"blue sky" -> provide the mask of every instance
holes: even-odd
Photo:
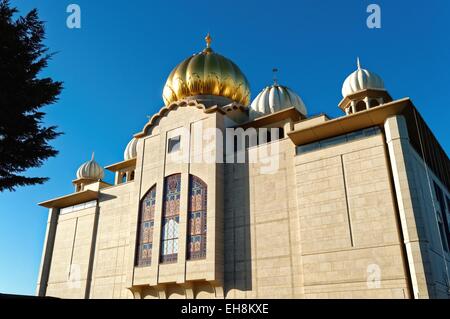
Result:
[[[57,126],[64,134],[52,143],[61,153],[48,161],[42,167],[31,170],[26,174],[51,177],[45,185],[21,188],[14,192],[0,193],[0,293],[34,294],[45,233],[47,210],[38,206],[38,202],[73,192],[71,182],[79,165],[90,158],[92,150],[100,164],[107,165],[122,160],[124,148],[134,133],[139,132],[149,117],[163,105],[161,94],[166,78],[173,67],[186,57],[203,49],[205,33],[211,32],[214,50],[232,59],[246,75],[251,85],[253,98],[265,86],[272,82],[272,68],[277,66],[279,82],[292,88],[303,98],[310,114],[325,113],[333,117],[342,115],[337,105],[341,99],[341,86],[346,76],[356,68],[356,57],[360,56],[362,66],[381,75],[388,90],[395,99],[410,96],[447,152],[450,148],[448,121],[450,117],[450,0],[410,1],[351,0],[257,1],[232,0],[215,3],[203,0],[177,1],[47,0],[11,1],[24,13],[37,6],[41,18],[47,22],[47,44],[56,54],[44,74],[64,82],[65,88],[58,103],[46,108],[46,123]],[[66,28],[66,8],[71,2],[81,6],[82,28],[78,30]],[[382,29],[368,29],[366,8],[371,3],[380,4],[382,11]],[[112,181],[112,173],[106,179]]]

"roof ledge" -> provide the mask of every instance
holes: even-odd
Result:
[[[41,202],[38,205],[48,208],[60,208],[67,207],[75,205],[93,200],[98,199],[99,195],[98,191],[89,190],[85,190],[53,199],[47,201]]]
[[[386,119],[392,116],[401,114],[408,107],[414,107],[409,97],[371,108],[367,110],[344,116],[309,127],[302,128],[286,133],[295,145],[302,145],[314,142],[320,140],[348,133],[373,126],[379,125],[383,125]]]
[[[116,172],[121,170],[125,168],[134,167],[136,166],[136,158],[131,158],[133,159],[126,160],[119,162],[115,163],[105,167],[105,169],[110,170],[108,171]]]
[[[289,107],[273,113],[261,116],[255,119],[245,123],[236,126],[241,127],[245,129],[249,127],[256,127],[254,128],[262,127],[287,119],[291,118],[294,122],[305,119],[307,118],[294,107]]]

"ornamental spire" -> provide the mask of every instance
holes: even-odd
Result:
[[[207,49],[210,49],[210,44],[211,46],[212,39],[209,32],[208,32],[205,38],[206,46]]]
[[[273,81],[275,86],[278,85],[277,78],[277,76],[278,68],[274,68],[272,69],[273,75]]]
[[[358,70],[361,70],[361,66],[359,57],[357,57],[357,66]]]

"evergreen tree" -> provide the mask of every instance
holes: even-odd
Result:
[[[43,183],[49,178],[41,177],[27,177],[22,174],[29,168],[41,166],[45,160],[56,155],[59,152],[47,143],[60,135],[55,126],[44,127],[43,122],[44,112],[40,109],[45,106],[56,102],[62,89],[62,82],[55,81],[49,77],[39,78],[39,73],[45,68],[52,55],[48,53],[48,48],[42,43],[45,38],[44,22],[40,21],[36,8],[24,16],[14,19],[14,15],[18,12],[16,8],[10,6],[9,0],[0,0],[0,191],[9,190],[13,191],[16,187]]]

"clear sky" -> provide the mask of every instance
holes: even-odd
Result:
[[[44,73],[64,82],[64,90],[58,103],[47,108],[46,124],[57,125],[64,134],[52,143],[60,152],[58,156],[47,161],[42,167],[30,170],[27,174],[51,177],[45,185],[21,188],[14,192],[0,193],[0,293],[34,294],[45,233],[47,210],[36,205],[41,201],[73,192],[72,181],[80,164],[89,159],[93,150],[98,162],[104,166],[122,160],[124,147],[131,138],[163,104],[161,94],[166,78],[173,67],[182,60],[204,48],[204,36],[209,31],[213,38],[212,46],[215,51],[233,60],[246,75],[250,83],[253,97],[265,86],[272,83],[272,68],[277,66],[279,82],[292,88],[303,98],[310,114],[325,113],[333,117],[342,115],[337,105],[341,99],[341,86],[346,76],[356,69],[356,56],[361,58],[362,66],[381,75],[388,90],[395,99],[410,96],[448,154],[450,149],[449,123],[450,113],[450,0],[413,1],[409,0],[351,0],[255,1],[233,0],[216,2],[203,0],[189,1],[39,0],[11,1],[24,14],[36,6],[47,27],[47,45],[57,53]],[[72,3],[80,4],[82,24],[79,30],[66,28],[66,7]],[[366,7],[373,2],[381,6],[382,29],[368,29]],[[113,176],[110,172],[106,179],[112,182]]]

